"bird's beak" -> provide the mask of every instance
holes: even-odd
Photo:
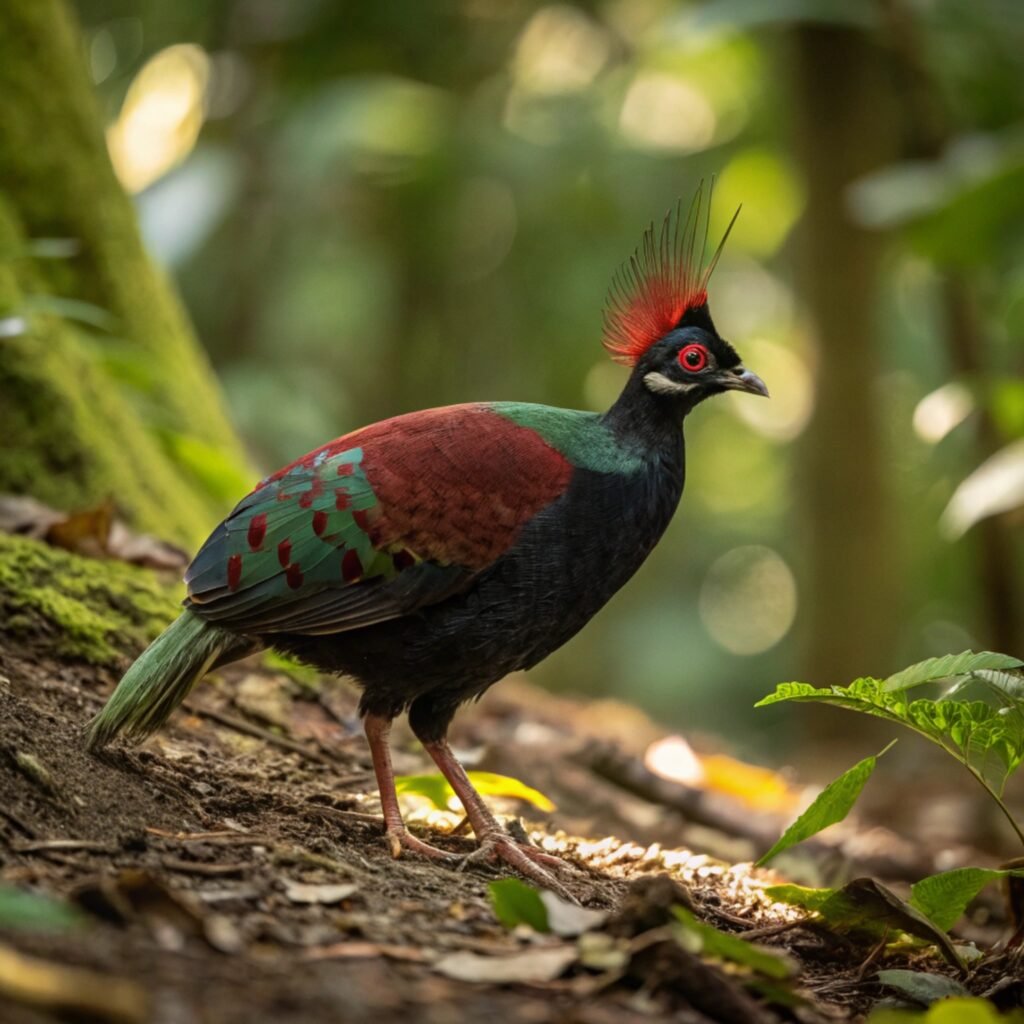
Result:
[[[728,390],[736,390],[762,396],[769,397],[769,392],[767,387],[760,377],[742,366],[738,366],[721,374],[719,379],[722,386]]]

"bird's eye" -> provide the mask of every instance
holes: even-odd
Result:
[[[707,366],[708,358],[706,349],[701,344],[691,344],[684,347],[679,353],[678,360],[681,367],[687,371],[693,373],[699,372]]]

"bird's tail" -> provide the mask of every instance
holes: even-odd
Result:
[[[161,727],[198,681],[215,666],[239,659],[259,645],[255,642],[209,623],[186,609],[132,664],[99,714],[89,724],[85,743],[90,751],[102,748],[120,734],[131,743],[140,742]]]

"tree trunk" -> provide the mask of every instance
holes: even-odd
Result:
[[[0,7],[0,256],[0,462],[0,492],[27,493],[65,509],[112,499],[135,524],[185,544],[196,544],[243,486],[245,462],[241,447],[227,419],[217,384],[174,293],[143,249],[133,208],[114,175],[75,23],[62,0],[9,0]],[[38,244],[40,238],[69,240],[62,253]]]
[[[881,55],[863,33],[845,28],[806,24],[793,29],[791,72],[797,150],[806,183],[807,206],[799,237],[799,255],[810,330],[816,347],[817,407],[799,450],[799,494],[805,555],[803,574],[804,677],[820,685],[846,682],[865,673],[884,674],[892,670],[900,579],[898,546],[893,536],[874,384],[877,376],[876,279],[882,241],[852,224],[846,203],[848,184],[885,161],[890,153],[886,114],[889,109]]]

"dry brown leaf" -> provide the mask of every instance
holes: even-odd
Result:
[[[50,544],[88,557],[114,559],[150,568],[176,571],[184,568],[189,562],[189,555],[174,546],[149,535],[135,533],[116,516],[114,505],[109,500],[97,506],[68,513],[57,510],[31,497],[15,495],[0,495],[0,531],[46,541]]]
[[[111,529],[114,518],[114,509],[112,503],[108,501],[94,507],[70,513],[62,519],[52,523],[45,534],[46,541],[53,546],[90,557],[101,558],[111,554],[109,545]]]

